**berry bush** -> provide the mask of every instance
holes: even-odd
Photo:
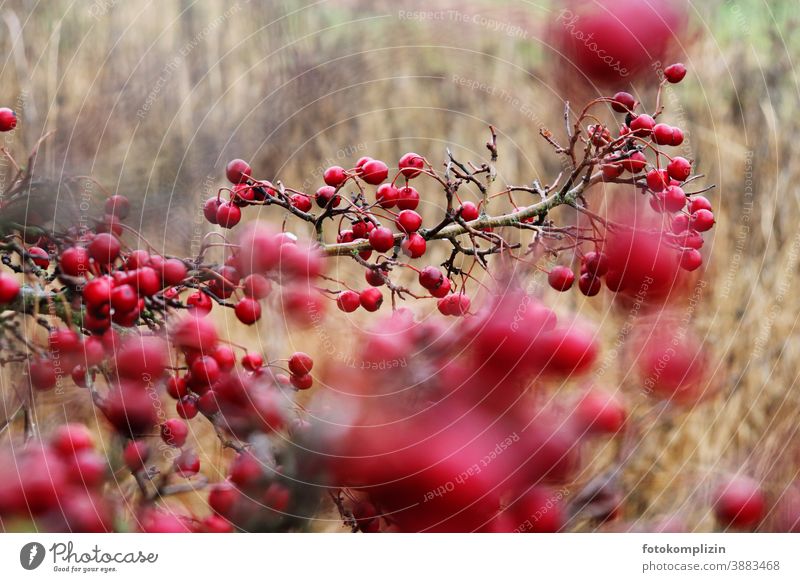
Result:
[[[0,453],[0,522],[5,530],[186,532],[295,531],[313,527],[333,511],[351,531],[562,531],[636,520],[638,508],[628,507],[620,470],[634,455],[646,418],[631,418],[627,403],[639,397],[676,410],[709,397],[706,358],[689,331],[663,324],[637,327],[641,349],[628,360],[646,394],[631,394],[591,381],[603,346],[591,328],[545,303],[559,292],[603,297],[619,308],[654,310],[685,299],[693,272],[702,268],[704,236],[714,225],[714,212],[692,161],[673,154],[685,131],[662,121],[662,88],[683,79],[687,68],[678,63],[664,69],[651,110],[624,91],[594,100],[578,111],[565,106],[563,132],[540,131],[544,142],[565,164],[549,184],[500,185],[496,168],[501,153],[496,130],[489,128],[484,162],[460,160],[448,150],[442,164],[410,151],[393,164],[364,156],[350,168],[328,167],[316,192],[302,191],[263,177],[244,159],[231,160],[224,171],[229,184],[203,203],[202,213],[212,229],[194,257],[162,254],[126,221],[132,205],[125,197],[108,193],[88,224],[56,224],[30,204],[32,190],[45,187],[32,175],[39,144],[23,165],[3,150],[17,172],[1,196],[0,357],[9,377]],[[358,345],[359,366],[315,359],[300,350],[269,354],[229,341],[222,314],[227,308],[242,326],[256,326],[265,315],[280,315],[295,329],[323,325],[328,309],[364,313],[365,329],[348,329]],[[753,529],[767,522],[766,494],[748,475],[734,475],[706,496],[721,528]],[[75,390],[99,418],[100,432],[63,416],[43,422],[36,410],[49,391]],[[214,435],[226,452],[225,475],[206,470],[196,435]],[[18,120],[10,109],[0,109],[0,131],[13,131]],[[652,529],[691,527],[674,516]],[[350,262],[342,277],[331,276],[333,260]],[[276,220],[251,221],[254,206]],[[525,284],[546,282],[552,293]],[[173,503],[202,496],[203,503]],[[427,304],[434,316],[418,318]]]

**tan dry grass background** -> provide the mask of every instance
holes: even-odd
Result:
[[[391,161],[409,149],[440,161],[447,145],[466,157],[481,158],[488,122],[500,129],[500,182],[551,181],[560,163],[537,134],[540,123],[559,131],[565,84],[545,35],[559,4],[485,0],[394,3],[387,0],[228,2],[149,1],[39,2],[17,0],[0,2],[0,102],[21,112],[21,127],[10,146],[27,149],[45,131],[56,130],[37,171],[53,176],[88,173],[133,201],[144,232],[155,245],[172,252],[186,252],[202,236],[197,204],[222,184],[224,162],[233,156],[250,159],[258,175],[314,190],[327,164],[351,162],[365,153]],[[714,1],[685,4],[691,25],[676,54],[691,69],[686,81],[667,93],[668,120],[690,129],[690,153],[717,188],[710,196],[717,210],[717,226],[706,246],[709,268],[702,274],[702,296],[690,315],[714,360],[713,379],[720,396],[692,411],[661,416],[625,474],[632,496],[631,511],[653,517],[679,510],[704,529],[711,527],[703,500],[715,477],[744,465],[777,492],[797,477],[799,399],[798,370],[800,295],[796,292],[800,245],[798,187],[800,177],[797,63],[800,51],[795,1]],[[553,298],[558,308],[576,307],[600,324],[610,343],[626,313],[611,309],[607,296],[587,304],[574,295]],[[280,321],[261,325],[259,338],[235,336],[241,342],[261,341],[271,357],[283,357],[289,352]],[[313,330],[291,342],[322,351],[331,331]],[[645,415],[649,409],[630,375],[623,380],[631,405]],[[403,16],[400,11],[431,10],[456,11],[439,20]],[[459,18],[476,14],[510,26],[502,32]],[[601,382],[619,384],[626,370],[613,369]],[[67,402],[80,402],[84,395],[67,392]],[[346,334],[333,333],[337,346],[347,342]],[[573,90],[566,93],[590,95],[594,89]],[[341,320],[335,314],[330,329],[338,330]],[[214,460],[222,453],[206,445]]]

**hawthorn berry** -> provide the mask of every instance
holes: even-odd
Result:
[[[255,352],[249,352],[243,356],[241,361],[244,368],[250,371],[254,371],[260,369],[263,365],[263,356]]]
[[[119,255],[121,247],[119,240],[113,234],[105,233],[101,233],[96,235],[88,247],[88,251],[91,258],[103,265],[107,265],[113,262]]]
[[[216,214],[216,224],[218,224],[224,228],[230,229],[237,225],[240,221],[242,216],[241,209],[231,202],[221,202],[218,206]]]
[[[185,421],[181,419],[174,418],[166,420],[162,425],[160,434],[163,441],[167,444],[174,447],[179,448],[185,444],[189,431],[188,426]]]
[[[425,254],[427,245],[426,240],[419,233],[412,233],[404,238],[401,244],[401,248],[402,252],[411,258],[418,258]]]
[[[82,247],[75,246],[65,249],[61,254],[59,261],[61,272],[68,276],[77,277],[82,275],[88,270],[90,258],[88,250]]]
[[[579,290],[586,296],[594,296],[598,294],[601,288],[601,282],[600,278],[588,273],[583,273],[579,279]]]
[[[388,176],[389,168],[384,162],[372,159],[368,161],[361,166],[361,176],[364,181],[372,185],[377,185],[382,183]]]
[[[197,474],[200,469],[200,461],[198,456],[194,451],[186,450],[181,452],[181,453],[175,461],[175,469],[178,475],[185,478],[189,478]]]
[[[341,202],[341,196],[336,193],[336,189],[334,187],[325,185],[319,188],[316,192],[315,197],[317,205],[322,209],[329,207],[335,208],[339,206]]]
[[[149,458],[150,454],[150,447],[146,442],[138,440],[131,440],[125,447],[123,451],[123,460],[128,468],[133,472],[137,472],[143,469]]]
[[[188,394],[188,386],[185,378],[178,376],[170,376],[166,383],[166,391],[171,397],[177,400]]]
[[[370,244],[373,249],[378,252],[386,252],[390,250],[394,247],[394,235],[388,228],[382,227],[377,227],[370,232],[369,239]]]
[[[668,164],[667,169],[670,177],[680,182],[684,181],[691,175],[691,163],[683,157],[677,156]]]
[[[310,388],[313,384],[313,379],[311,375],[307,374],[298,376],[294,374],[290,376],[290,382],[296,389],[301,390],[305,390]]]
[[[309,212],[312,208],[312,203],[310,197],[303,194],[298,194],[296,193],[291,195],[290,199],[291,205],[303,212]]]
[[[255,273],[247,276],[242,282],[242,288],[245,295],[257,300],[266,298],[271,293],[272,285],[268,279],[258,274]]]
[[[351,290],[343,290],[338,296],[336,301],[339,309],[347,313],[355,311],[360,305],[360,298],[359,294]]]
[[[684,232],[689,229],[689,216],[685,214],[677,214],[673,219],[671,225],[671,229],[674,234],[679,234]]]
[[[631,154],[628,158],[624,159],[619,162],[623,169],[635,174],[641,171],[646,165],[646,157],[642,153],[637,151]]]
[[[214,484],[210,488],[208,498],[209,507],[215,512],[223,517],[229,515],[237,502],[240,496],[238,489],[229,480]]]
[[[47,358],[38,358],[29,362],[29,378],[32,386],[36,389],[42,391],[46,391],[54,388],[57,382],[57,375],[52,361]]]
[[[616,434],[623,429],[627,416],[625,408],[618,398],[611,394],[597,390],[589,390],[580,400],[576,406],[575,415],[580,424],[580,429],[590,434]]]
[[[445,296],[450,292],[452,285],[449,278],[443,277],[442,281],[437,287],[428,289],[432,296],[437,298],[441,298]]]
[[[200,384],[208,386],[214,383],[220,378],[221,372],[219,364],[213,356],[207,355],[201,355],[194,360],[190,365],[191,377],[196,386]]]
[[[401,210],[414,210],[418,207],[420,200],[420,196],[417,190],[410,186],[406,186],[399,189],[396,200],[397,207]]]
[[[595,276],[596,277],[601,277],[605,275],[609,268],[609,263],[607,255],[605,253],[597,251],[590,251],[583,256],[583,263],[586,269],[586,272]]]
[[[395,206],[399,195],[399,190],[392,183],[384,183],[379,186],[376,191],[376,200],[379,206],[386,209],[391,208]]]
[[[50,258],[48,253],[43,249],[39,247],[35,246],[27,249],[27,253],[30,258],[36,266],[43,269],[47,269],[50,263]]]
[[[243,323],[247,325],[252,325],[261,318],[261,306],[258,301],[249,297],[244,297],[236,303],[234,310],[237,318]]]
[[[94,445],[93,438],[91,433],[86,425],[75,423],[68,423],[58,427],[50,438],[51,447],[63,457],[71,456],[80,451],[92,449]]]
[[[553,267],[548,275],[548,284],[554,289],[562,292],[570,289],[574,282],[575,277],[573,272],[569,267],[559,265],[554,267]]]
[[[680,263],[681,268],[687,271],[694,271],[702,265],[702,255],[697,249],[691,248],[685,248],[681,254]]]
[[[312,358],[307,354],[303,352],[295,352],[289,359],[288,364],[288,368],[293,375],[305,375],[310,373],[313,368],[314,363]]]
[[[188,395],[181,398],[176,404],[176,412],[182,419],[192,419],[198,415],[197,397],[193,395]]]
[[[680,82],[686,76],[687,70],[683,63],[677,63],[670,65],[664,69],[664,75],[668,82],[675,84]]]
[[[210,312],[213,306],[212,299],[207,294],[200,291],[195,291],[186,299],[186,304],[192,314],[198,316],[205,316]]]
[[[612,98],[611,106],[613,110],[623,114],[633,110],[636,105],[636,100],[632,95],[626,92],[617,92]]]
[[[15,112],[9,108],[5,107],[0,108],[0,132],[7,132],[12,130],[16,127],[17,123],[17,118]]]
[[[173,286],[182,283],[186,277],[188,270],[183,261],[173,258],[165,260],[161,269],[163,282],[168,286]]]
[[[655,192],[662,192],[668,185],[670,180],[667,171],[663,169],[653,169],[646,174],[646,181],[649,189]]]
[[[665,191],[663,200],[665,209],[669,212],[674,213],[682,211],[686,204],[686,196],[684,190],[678,186],[669,186]]]
[[[0,304],[5,304],[10,303],[16,299],[20,291],[20,283],[13,277],[4,273],[0,273]]]
[[[368,312],[374,312],[378,310],[383,302],[383,296],[379,289],[372,287],[362,290],[359,297],[361,306]]]
[[[650,115],[644,114],[640,114],[630,121],[629,126],[635,136],[646,136],[651,133],[655,125],[655,121]]]
[[[247,181],[252,172],[251,168],[248,163],[240,159],[234,159],[229,162],[226,167],[226,178],[233,184],[239,184]]]
[[[419,272],[418,278],[420,285],[426,289],[431,290],[435,289],[442,285],[445,278],[440,269],[434,266],[427,266]]]
[[[689,209],[691,213],[693,213],[699,210],[704,209],[712,212],[712,206],[709,200],[703,196],[698,195],[690,199],[689,204]]]
[[[367,268],[365,271],[365,279],[367,283],[371,286],[377,287],[381,286],[385,284],[385,278],[388,274],[385,270],[379,269]]]
[[[132,311],[138,306],[139,298],[135,290],[129,284],[124,284],[114,287],[110,296],[110,302],[115,311],[123,313],[128,313]]]
[[[418,176],[424,168],[424,158],[416,153],[408,152],[401,157],[398,163],[398,167],[405,178],[410,180]]]
[[[323,180],[327,185],[335,188],[339,187],[346,181],[347,177],[345,169],[339,166],[332,166],[327,168],[323,174]]]
[[[713,212],[702,208],[690,214],[690,227],[699,232],[704,232],[710,230],[713,226],[715,221]]]
[[[398,214],[396,221],[396,225],[401,232],[408,233],[413,233],[419,230],[422,224],[422,217],[416,212],[412,210],[403,210]]]
[[[464,221],[469,222],[475,220],[479,217],[479,211],[477,206],[473,203],[469,201],[464,201],[460,206],[457,212],[461,217]]]
[[[670,126],[668,124],[660,123],[653,127],[653,140],[656,144],[661,145],[677,146],[681,144],[684,138],[683,133],[679,128]]]
[[[766,504],[766,499],[758,483],[754,480],[748,477],[737,476],[721,484],[717,489],[715,496],[714,509],[715,515],[720,524],[726,527],[732,527],[746,529],[755,527],[765,518]]]

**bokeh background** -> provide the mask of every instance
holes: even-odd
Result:
[[[728,0],[586,3],[611,15],[645,3],[671,32],[664,43],[657,33],[641,35],[642,69],[627,76],[587,73],[565,46],[564,10],[580,11],[577,3],[485,0],[395,2],[388,0],[140,1],[95,0],[91,2],[8,0],[0,2],[0,102],[19,112],[19,129],[2,137],[3,145],[22,153],[44,133],[54,131],[37,163],[37,173],[50,176],[91,175],[108,188],[132,199],[137,225],[155,246],[182,255],[197,247],[206,230],[199,205],[223,184],[225,161],[236,156],[250,160],[257,175],[313,192],[325,167],[334,163],[346,166],[365,154],[391,161],[410,149],[440,162],[447,146],[463,157],[484,159],[488,123],[499,128],[501,182],[551,182],[560,169],[559,159],[538,135],[541,126],[560,132],[565,98],[575,103],[626,88],[652,105],[656,60],[681,60],[690,68],[686,80],[666,93],[667,120],[689,131],[685,150],[716,187],[710,194],[718,222],[704,249],[707,267],[700,278],[695,299],[686,313],[710,354],[709,375],[719,395],[695,408],[662,414],[625,470],[631,511],[647,517],[678,511],[692,513],[697,529],[711,528],[702,499],[713,476],[743,467],[773,488],[785,488],[797,478],[800,355],[798,273],[800,258],[800,171],[797,62],[800,56],[797,1]],[[590,302],[573,292],[552,299],[560,309],[577,311],[594,321],[611,343],[624,316],[602,295]],[[287,355],[286,341],[314,354],[329,335],[317,331],[291,336],[267,320],[255,333],[235,337]],[[52,414],[93,415],[83,394],[76,392],[59,401]],[[637,388],[625,370],[612,365],[600,381],[630,389],[632,408],[638,407]],[[212,464],[224,458],[212,441],[203,448]],[[246,218],[277,219],[252,209]],[[10,167],[3,159],[0,176],[7,181]],[[335,332],[336,341],[347,346],[348,334]],[[319,527],[339,530],[334,520]]]

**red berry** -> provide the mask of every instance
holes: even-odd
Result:
[[[263,365],[263,358],[260,354],[253,352],[248,352],[242,359],[242,366],[246,369],[250,371],[254,371],[260,369]]]
[[[702,256],[700,252],[693,248],[685,248],[681,254],[680,263],[681,268],[687,271],[693,271],[699,268],[702,264]]]
[[[395,186],[390,183],[384,183],[377,188],[376,193],[376,202],[383,208],[391,208],[395,206],[399,194],[399,190]]]
[[[420,285],[426,289],[430,290],[438,288],[444,282],[444,276],[440,270],[434,266],[428,266],[421,270],[418,278]]]
[[[685,214],[679,214],[673,218],[671,225],[671,229],[673,233],[678,234],[682,233],[689,229],[689,217]]]
[[[350,290],[346,290],[341,292],[337,298],[337,305],[339,309],[347,313],[355,311],[360,305],[360,298],[358,293]]]
[[[634,135],[641,136],[649,135],[652,131],[655,125],[655,120],[650,116],[646,114],[641,114],[632,119],[629,125]]]
[[[239,498],[240,494],[234,485],[228,481],[224,481],[211,486],[208,497],[208,505],[213,511],[223,516],[229,515]]]
[[[62,252],[59,262],[60,268],[65,275],[75,277],[82,275],[87,271],[89,264],[89,253],[84,247],[69,247]]]
[[[619,163],[607,163],[603,164],[601,168],[604,180],[612,180],[619,177],[626,169]]]
[[[383,182],[388,176],[388,167],[384,162],[377,160],[370,160],[363,164],[361,168],[362,175],[362,179],[366,182],[373,185],[377,185]]]
[[[165,261],[161,269],[163,281],[168,286],[174,286],[183,282],[186,277],[188,271],[186,266],[181,260],[172,258]]]
[[[412,210],[402,210],[399,214],[396,220],[396,224],[399,230],[405,233],[413,233],[419,230],[422,224],[422,217],[416,212]]]
[[[368,237],[369,233],[374,229],[376,225],[370,220],[360,220],[353,223],[352,226],[353,237],[356,239],[363,239]]]
[[[716,500],[714,506],[715,515],[720,524],[726,527],[730,526],[740,528],[753,528],[765,517],[766,502],[765,497],[758,483],[747,477],[736,477],[720,485],[715,494]]]
[[[312,207],[311,198],[303,194],[293,194],[290,198],[290,202],[294,207],[303,212],[309,212]]]
[[[379,227],[372,230],[369,235],[369,241],[372,248],[378,252],[386,252],[394,247],[394,234],[387,228],[383,227]]]
[[[172,335],[172,340],[178,348],[179,347],[199,350],[203,352],[211,353],[216,345],[218,340],[218,336],[214,324],[206,319],[194,317],[188,317],[175,325]]]
[[[45,358],[41,358],[29,362],[29,376],[31,384],[36,390],[45,391],[52,389],[57,384],[57,378],[54,366],[51,360]]]
[[[248,163],[240,159],[234,159],[229,162],[226,167],[226,178],[233,184],[239,184],[247,181],[252,172],[251,168]]]
[[[49,254],[44,249],[34,246],[27,249],[27,253],[35,265],[43,269],[47,269],[49,265],[50,261]]]
[[[710,230],[714,224],[714,214],[710,210],[702,209],[702,208],[692,213],[690,219],[690,227],[699,232],[704,232]]]
[[[359,158],[355,166],[356,170],[361,170],[365,164],[373,159],[374,158],[372,158],[368,156],[364,156],[364,157]]]
[[[258,274],[251,274],[245,278],[241,285],[246,296],[256,299],[264,299],[271,293],[272,286],[269,280]]]
[[[218,205],[216,216],[216,223],[225,228],[231,229],[240,222],[242,214],[240,208],[234,204],[229,202],[223,202]]]
[[[443,277],[441,284],[437,287],[430,289],[429,290],[432,296],[437,298],[441,298],[445,296],[450,292],[452,285],[449,278]]]
[[[288,365],[290,372],[294,375],[305,375],[310,373],[313,368],[313,359],[307,354],[303,352],[296,352],[289,358]]]
[[[365,273],[365,279],[367,283],[371,286],[377,287],[381,286],[385,284],[385,278],[388,274],[385,270],[369,268],[366,268]]]
[[[637,151],[632,154],[626,159],[620,161],[621,166],[626,170],[632,173],[639,173],[646,165],[646,157],[642,153]]]
[[[130,209],[130,203],[127,197],[120,195],[115,195],[110,197],[105,201],[104,210],[107,215],[115,216],[120,219],[124,219],[128,216]]]
[[[89,255],[97,262],[103,265],[111,264],[119,255],[121,247],[119,240],[114,235],[107,233],[101,233],[96,235],[88,247]]]
[[[396,200],[397,207],[401,210],[414,210],[418,207],[420,200],[420,196],[418,192],[415,188],[408,186],[398,189],[397,202]]]
[[[473,202],[467,201],[462,203],[458,210],[458,213],[464,221],[469,222],[475,220],[479,217],[479,211],[477,206]]]
[[[712,206],[709,200],[703,196],[698,195],[690,199],[690,203],[689,208],[692,213],[696,212],[699,210],[704,209],[712,212]]]
[[[600,278],[588,273],[582,274],[579,279],[579,288],[582,293],[587,296],[594,296],[598,294],[601,288],[601,282]]]
[[[221,375],[220,367],[217,361],[211,356],[206,355],[199,357],[192,362],[190,368],[192,379],[196,382],[207,386],[213,384]]]
[[[608,270],[608,258],[603,252],[587,252],[583,259],[583,264],[585,265],[587,273],[592,274],[597,277],[602,277]]]
[[[379,309],[383,301],[383,296],[379,289],[372,287],[363,290],[360,294],[360,302],[362,307],[369,312],[374,312]]]
[[[402,252],[411,258],[418,258],[425,254],[427,244],[424,238],[419,233],[412,233],[403,239],[401,246]]]
[[[197,397],[192,395],[187,395],[179,400],[176,405],[176,411],[179,416],[184,419],[192,419],[198,415]]]
[[[188,388],[186,380],[179,376],[170,376],[166,384],[166,391],[173,399],[179,399],[188,394]]]
[[[261,318],[261,306],[257,300],[248,297],[244,297],[235,305],[235,313],[238,319],[243,323],[248,325],[252,325]]]
[[[668,164],[667,169],[670,177],[680,182],[684,181],[691,175],[691,165],[689,161],[682,157],[679,156],[672,159],[672,161]]]
[[[19,281],[14,277],[5,273],[0,273],[0,305],[13,302],[19,295],[21,288]]]
[[[412,179],[419,175],[421,170],[424,168],[424,158],[416,153],[410,152],[403,155],[399,160],[398,165],[402,174],[408,179]]]
[[[623,429],[626,418],[626,411],[624,406],[614,395],[596,390],[591,390],[582,397],[575,410],[575,415],[580,425],[580,430],[593,434],[615,434]]]
[[[127,313],[131,312],[138,306],[139,298],[135,290],[129,284],[124,284],[116,287],[111,291],[110,301],[112,306],[116,312]]]
[[[215,196],[215,197],[210,198],[204,203],[203,208],[203,212],[204,216],[209,223],[213,224],[217,224],[217,214],[220,204],[223,202]]]
[[[336,189],[330,186],[322,186],[317,191],[315,196],[317,205],[321,208],[333,207],[332,208],[338,207],[341,202],[341,196],[336,193]]]
[[[337,166],[331,166],[324,171],[323,179],[327,185],[336,188],[340,187],[344,183],[347,178],[344,168]]]
[[[213,304],[212,299],[206,294],[201,291],[196,291],[189,296],[186,301],[186,304],[192,314],[198,316],[205,316],[211,311]]]
[[[646,178],[648,188],[654,192],[660,192],[666,188],[670,181],[667,171],[662,169],[654,169],[647,173]]]
[[[91,309],[96,311],[104,304],[109,303],[113,284],[112,280],[107,277],[99,277],[88,282],[84,288],[82,295],[87,306]]]
[[[85,424],[69,423],[58,427],[50,438],[51,445],[59,454],[65,457],[73,456],[77,452],[85,450],[91,450],[94,444],[91,432]]]
[[[16,127],[17,123],[17,119],[16,115],[12,109],[4,107],[0,109],[0,132],[7,132],[12,130]]]
[[[133,472],[137,472],[143,469],[150,455],[150,448],[148,444],[143,441],[130,441],[125,447],[123,454],[123,459],[128,469]]]
[[[548,282],[551,287],[559,291],[567,291],[573,285],[575,277],[573,271],[569,268],[565,266],[555,266],[548,275]]]
[[[165,421],[161,427],[161,437],[164,442],[169,445],[178,448],[182,447],[185,443],[189,432],[188,426],[184,420],[172,418]]]
[[[664,75],[668,82],[673,83],[679,83],[686,76],[687,70],[683,63],[676,63],[669,66],[664,69]]]
[[[313,379],[311,375],[307,374],[302,376],[294,375],[290,375],[290,382],[296,389],[301,390],[305,390],[310,388],[313,384]]]
[[[175,462],[175,468],[177,473],[182,477],[189,478],[197,474],[200,469],[200,461],[198,455],[192,451],[183,451],[178,457]]]
[[[613,96],[611,105],[614,110],[621,113],[626,113],[633,110],[636,105],[636,100],[632,95],[626,92],[618,92]]]
[[[664,193],[664,207],[668,212],[675,213],[683,210],[686,204],[686,196],[684,190],[678,186],[669,186]]]

